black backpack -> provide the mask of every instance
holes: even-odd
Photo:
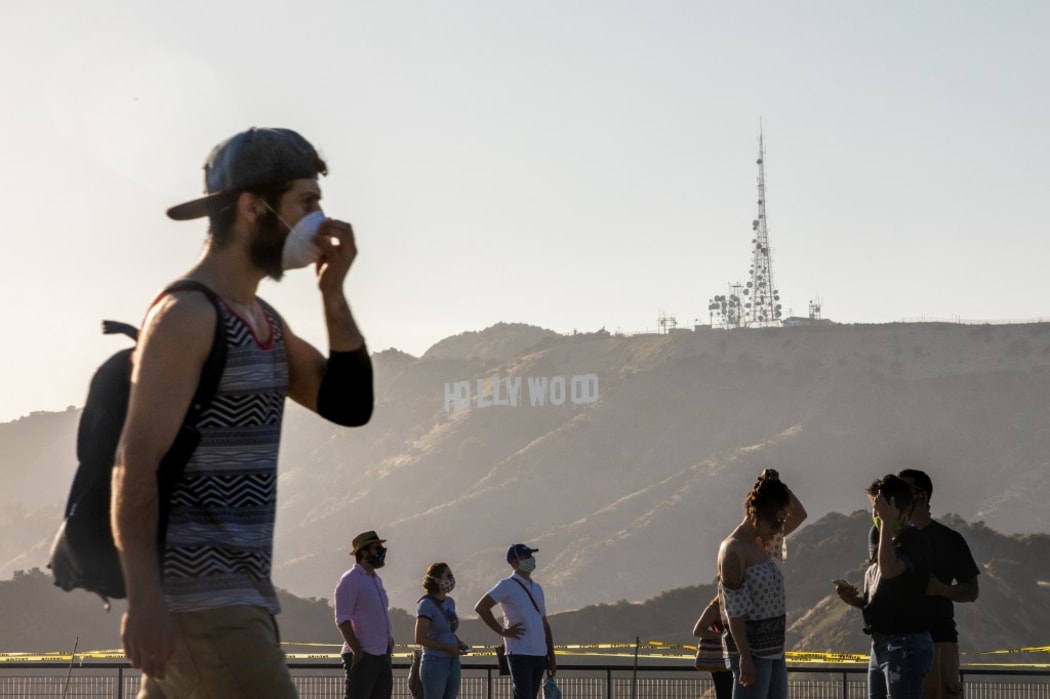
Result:
[[[91,381],[84,409],[79,422],[76,447],[78,463],[63,519],[52,545],[49,565],[56,585],[67,591],[78,587],[99,594],[109,608],[108,599],[126,597],[123,575],[111,528],[111,477],[117,448],[128,408],[132,347],[115,353],[97,369]],[[172,446],[164,456],[158,469],[159,514],[158,551],[162,550],[167,527],[168,499],[201,438],[195,426],[199,417],[214,397],[226,360],[226,333],[218,296],[207,286],[191,280],[182,280],[167,287],[166,292],[189,289],[203,292],[215,307],[217,318],[214,340],[192,402]],[[138,331],[131,325],[103,320],[103,334],[121,333],[137,341]]]

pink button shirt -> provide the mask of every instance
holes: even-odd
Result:
[[[388,611],[389,601],[381,580],[374,572],[369,572],[362,566],[355,564],[351,569],[344,573],[334,591],[336,626],[349,620],[365,654],[373,655],[385,655],[390,651],[392,644],[392,627]],[[342,648],[342,653],[352,652],[349,646],[345,641]]]

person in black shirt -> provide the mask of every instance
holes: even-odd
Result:
[[[873,560],[866,573],[862,592],[844,580],[835,581],[836,592],[843,601],[862,610],[864,630],[873,637],[868,676],[868,699],[920,699],[924,680],[933,660],[933,644],[925,612],[927,586],[930,573],[930,548],[927,539],[910,521],[913,503],[911,488],[900,478],[891,474],[872,483],[867,490],[879,536]]]
[[[932,493],[932,481],[926,473],[917,469],[904,469],[897,475],[912,487],[915,503],[911,522],[925,534],[931,548],[930,576],[927,592],[927,614],[934,646],[934,660],[923,689],[922,699],[961,699],[962,686],[959,668],[958,636],[954,619],[954,603],[974,602],[979,595],[978,576],[980,571],[964,538],[956,531],[932,519],[929,504]]]

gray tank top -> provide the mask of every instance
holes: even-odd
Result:
[[[260,605],[274,615],[281,610],[271,580],[272,550],[276,508],[277,463],[284,404],[288,388],[288,367],[280,316],[267,304],[259,300],[270,327],[270,341],[260,344],[246,323],[223,305],[227,347],[226,362],[215,397],[198,422],[201,439],[172,495],[163,561],[163,587],[171,612],[193,611],[235,605]]]

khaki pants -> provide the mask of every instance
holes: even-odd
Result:
[[[176,613],[172,615],[176,636],[175,651],[168,664],[163,681],[144,675],[138,699],[216,699],[254,698],[295,699],[298,695],[287,670],[284,654],[280,647],[276,622],[266,609],[253,606],[233,606],[195,612]]]
[[[962,695],[962,687],[959,670],[960,666],[958,644],[950,642],[939,642],[934,644],[934,660],[924,682],[922,695],[923,699],[960,699]]]

